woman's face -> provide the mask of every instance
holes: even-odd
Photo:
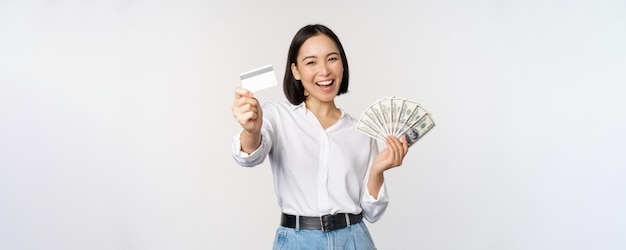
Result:
[[[301,81],[305,90],[306,102],[312,101],[327,102],[332,102],[339,91],[342,80],[343,72],[343,66],[339,50],[335,42],[325,35],[322,34],[311,37],[305,41],[299,50],[297,58],[297,63],[290,66],[295,79]]]

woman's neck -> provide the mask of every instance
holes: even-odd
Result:
[[[333,125],[338,121],[341,116],[341,112],[335,105],[334,101],[328,102],[320,102],[313,100],[306,100],[305,102],[306,108],[314,114],[319,121],[323,128],[325,129]]]

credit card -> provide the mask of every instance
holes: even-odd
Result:
[[[262,67],[242,73],[240,75],[241,83],[243,88],[247,89],[252,92],[254,92],[268,88],[277,85],[277,81],[272,65],[267,65]]]

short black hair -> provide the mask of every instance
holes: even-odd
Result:
[[[304,94],[304,88],[301,81],[295,79],[291,69],[291,63],[297,65],[297,58],[299,50],[305,41],[314,36],[322,34],[325,35],[335,42],[339,50],[343,66],[343,77],[337,96],[348,92],[349,72],[348,64],[344,49],[339,39],[335,33],[326,26],[319,24],[311,24],[303,27],[296,33],[289,48],[283,84],[284,93],[289,102],[295,105],[301,104],[307,98]]]

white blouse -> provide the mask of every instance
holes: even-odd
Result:
[[[293,105],[287,102],[268,102],[262,106],[263,111],[262,142],[258,149],[249,155],[241,151],[240,133],[234,136],[232,146],[232,154],[238,164],[245,167],[253,167],[262,163],[268,154],[273,174],[275,191],[281,211],[286,214],[306,216],[319,216],[327,214],[344,213],[358,214],[362,212],[365,219],[372,223],[380,219],[388,205],[388,197],[384,183],[376,199],[370,195],[367,188],[370,167],[378,153],[378,149],[376,141],[356,131],[357,120],[343,112],[338,122],[325,130],[314,114],[307,109],[305,104]]]

